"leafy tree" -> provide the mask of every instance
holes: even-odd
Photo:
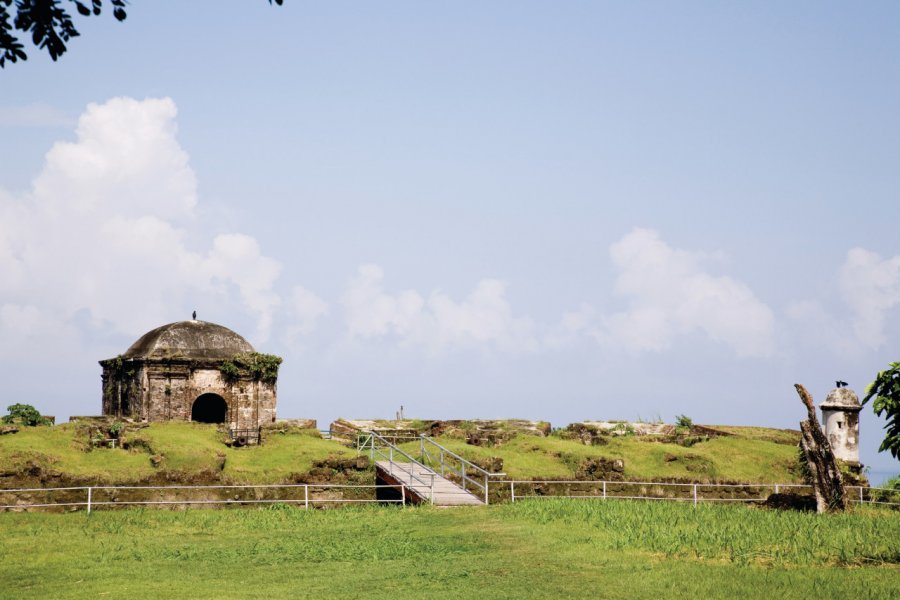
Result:
[[[84,17],[101,15],[104,0],[69,0],[65,3],[60,0],[0,0],[0,68],[5,67],[6,61],[14,63],[20,60],[24,61],[28,59],[23,46],[13,32],[17,30],[30,35],[32,43],[40,49],[46,49],[53,61],[66,52],[66,42],[79,35],[68,9],[73,3],[77,12]],[[129,0],[107,0],[117,21],[124,21],[127,16],[125,8]],[[283,5],[283,0],[267,0],[271,4]]]
[[[896,458],[900,460],[900,362],[892,362],[889,369],[879,372],[875,380],[866,388],[866,395],[862,402],[863,406],[874,397],[873,408],[876,415],[880,417],[884,412],[887,418],[887,422],[884,428],[887,432],[879,448],[879,452],[888,451]]]
[[[50,420],[43,417],[37,409],[30,405],[24,404],[15,404],[8,406],[8,414],[2,418],[2,422],[9,424],[18,424],[26,426],[50,425]]]

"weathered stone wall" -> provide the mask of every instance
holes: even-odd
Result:
[[[239,429],[254,428],[265,424],[274,423],[276,419],[276,385],[244,379],[237,381],[230,389],[225,401],[229,403],[229,411],[232,422],[232,427]]]
[[[113,359],[101,362],[103,369],[101,377],[102,381],[102,414],[127,418],[144,419],[143,390],[142,375],[140,365],[134,361],[124,361],[120,359]]]
[[[165,361],[113,360],[104,362],[102,377],[103,395],[102,414],[141,421],[191,421],[193,404],[199,396],[210,393],[222,396],[227,406],[226,422],[234,429],[254,429],[259,426],[275,422],[277,393],[276,384],[265,383],[242,377],[232,383],[226,383],[216,365],[203,365],[180,361]]]
[[[144,385],[142,392],[143,400],[142,404],[147,408],[146,413],[141,415],[142,419],[150,421],[181,420],[190,420],[191,406],[189,399],[191,370],[187,365],[147,365],[142,370],[142,378]]]
[[[858,445],[859,427],[859,411],[832,410],[822,410],[823,425],[833,452],[836,458],[851,463],[859,463],[859,449]]]

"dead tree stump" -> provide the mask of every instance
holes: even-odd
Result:
[[[800,422],[802,436],[800,444],[809,468],[811,483],[816,498],[817,512],[836,511],[841,511],[845,509],[844,490],[840,470],[829,442],[822,430],[816,415],[816,410],[811,395],[801,384],[795,384],[796,389],[808,412],[808,419]]]

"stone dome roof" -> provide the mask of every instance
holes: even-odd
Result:
[[[849,388],[845,387],[832,389],[827,396],[825,401],[820,405],[822,409],[843,410],[860,410],[861,406],[857,394]]]
[[[159,359],[172,358],[194,360],[222,360],[232,358],[235,354],[255,351],[252,345],[237,333],[221,325],[197,320],[189,320],[164,325],[150,331],[137,340],[122,356],[126,359]]]

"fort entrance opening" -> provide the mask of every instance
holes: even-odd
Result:
[[[227,409],[227,405],[224,399],[217,394],[211,393],[205,393],[198,397],[192,405],[191,420],[195,422],[208,423],[224,423],[226,419]]]

